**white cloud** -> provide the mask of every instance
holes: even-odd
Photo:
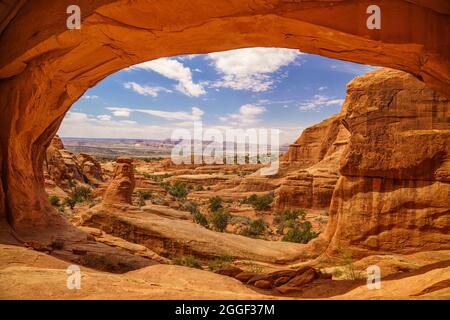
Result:
[[[196,107],[191,107],[191,113],[182,111],[166,111],[151,109],[134,109],[118,107],[108,107],[107,109],[112,111],[112,114],[116,116],[125,116],[129,117],[132,112],[136,112],[143,113],[158,117],[163,118],[167,120],[188,121],[199,121],[203,117],[204,111]]]
[[[92,99],[97,99],[100,97],[96,95],[83,95],[83,97],[81,98],[85,99],[94,100]]]
[[[111,120],[111,116],[109,115],[98,115],[96,118],[101,121],[109,121]]]
[[[273,48],[246,48],[228,51],[212,53],[208,54],[208,59],[210,59],[218,72],[222,75],[222,79],[212,84],[213,87],[221,87],[230,88],[236,90],[248,90],[256,92],[266,91],[272,87],[277,80],[270,75],[281,68],[290,64],[302,53],[295,49]]]
[[[175,112],[163,111],[159,110],[143,109],[138,109],[135,111],[139,112],[144,113],[169,120],[192,121],[197,121],[201,120],[202,116],[204,113],[202,110],[196,107],[193,107],[191,113],[179,111]]]
[[[194,83],[192,77],[192,73],[190,69],[182,64],[181,62],[175,59],[163,58],[155,60],[146,62],[130,67],[132,69],[150,70],[158,73],[172,80],[178,81],[178,83],[175,87],[175,89],[184,94],[188,96],[197,97],[205,94],[206,92],[201,84]]]
[[[319,91],[323,91],[329,88],[326,86],[322,86],[317,89]]]
[[[161,87],[153,87],[145,85],[141,85],[135,82],[126,82],[128,83],[124,83],[124,87],[128,89],[130,89],[138,93],[139,94],[147,96],[157,97],[159,92],[161,91],[168,92],[172,92],[171,90]]]
[[[117,107],[108,107],[105,109],[111,110],[113,115],[117,117],[130,117],[131,112],[133,111],[132,109]]]
[[[302,101],[299,106],[300,111],[311,111],[320,110],[322,107],[327,106],[337,106],[341,105],[344,101],[344,99],[340,99],[332,98],[322,95],[315,95],[313,99]]]
[[[219,120],[225,122],[230,122],[231,125],[246,125],[255,124],[261,120],[257,117],[266,111],[264,107],[251,104],[245,104],[240,107],[238,113],[230,114],[226,116],[219,117]]]

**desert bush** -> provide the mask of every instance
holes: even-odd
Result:
[[[81,186],[77,186],[72,192],[70,196],[74,198],[78,202],[83,202],[91,199],[92,195],[92,189],[89,187]]]
[[[177,180],[172,184],[166,184],[165,187],[166,191],[172,196],[179,199],[185,199],[187,195],[189,192],[189,186],[185,183],[181,181]]]
[[[145,205],[145,201],[151,199],[151,193],[147,191],[142,191],[142,190],[137,192],[138,200],[138,204],[140,207],[144,205]]]
[[[208,267],[211,271],[215,271],[223,269],[229,267],[231,263],[234,259],[232,256],[224,255],[219,257],[218,257],[208,263]]]
[[[243,200],[243,203],[251,205],[255,210],[260,211],[265,211],[270,209],[270,204],[272,203],[273,199],[273,194],[270,194],[258,197],[255,193],[249,197]]]
[[[82,186],[77,186],[69,195],[69,196],[64,199],[63,203],[64,205],[68,205],[71,209],[73,209],[77,203],[81,203],[85,201],[89,201],[92,199],[91,192],[92,194],[92,189],[88,187]]]
[[[252,221],[249,226],[244,229],[241,234],[245,236],[252,237],[257,237],[263,234],[264,232],[267,228],[267,224],[261,219],[257,219],[257,220]]]
[[[284,215],[284,220],[286,221],[291,220],[295,220],[299,218],[303,220],[306,216],[306,213],[304,209],[295,209],[291,210],[285,210]]]
[[[341,248],[338,249],[340,264],[344,270],[341,270],[341,273],[346,279],[351,280],[356,280],[364,278],[364,277],[359,274],[356,270],[354,266],[354,260],[353,262],[352,252],[349,250]]]
[[[51,247],[56,250],[62,250],[64,247],[64,241],[61,239],[54,239],[51,243]]]
[[[207,228],[208,226],[208,221],[205,215],[199,212],[195,212],[194,215],[194,222],[202,226]]]
[[[147,200],[151,199],[151,195],[152,196],[150,192],[148,191],[139,191],[138,193],[140,196],[141,197],[145,200]]]
[[[277,227],[279,234],[283,234],[285,228],[297,228],[299,227],[298,223],[298,219],[304,221],[306,217],[306,213],[304,209],[296,209],[290,210],[286,209],[283,213],[275,215],[273,219],[273,224]]]
[[[204,187],[202,185],[198,185],[197,187],[196,185],[195,191],[204,191]]]
[[[318,234],[312,230],[312,226],[310,222],[308,221],[304,221],[296,223],[289,229],[287,234],[283,236],[282,241],[301,243],[305,244],[307,243],[312,239],[316,238]],[[288,220],[291,221],[293,220]]]
[[[75,205],[76,205],[77,201],[74,197],[65,197],[63,203],[64,205],[68,205],[71,209],[74,209]]]
[[[178,257],[173,260],[173,262],[174,264],[188,267],[193,268],[202,269],[200,262],[194,257],[192,256],[184,256],[182,257]]]
[[[181,203],[179,206],[179,210],[191,212],[189,213],[194,214],[197,212],[198,212],[198,205],[196,202],[192,201],[188,201],[188,202]]]
[[[227,212],[221,208],[212,213],[211,222],[215,230],[222,232],[225,230],[231,218],[231,215]]]
[[[60,206],[60,201],[59,197],[58,197],[54,195],[53,195],[49,197],[49,200],[51,205],[56,207]]]
[[[170,252],[166,250],[165,250],[160,253],[159,254],[160,256],[166,258],[170,258],[171,256]]]
[[[249,217],[243,216],[232,216],[232,218],[230,220],[230,224],[238,224],[238,223],[246,225],[250,225],[252,222],[252,221]]]
[[[218,211],[218,210],[223,208],[222,203],[223,202],[221,198],[218,196],[216,196],[211,198],[210,197],[208,207],[210,211],[210,212],[214,212]]]

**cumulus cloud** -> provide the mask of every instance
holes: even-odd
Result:
[[[272,75],[281,68],[290,64],[302,53],[295,49],[273,48],[247,48],[221,52],[211,53],[207,56],[212,62],[215,68],[223,77],[211,85],[214,87],[221,87],[230,88],[236,90],[247,90],[257,92],[261,92],[272,88],[276,80]]]
[[[175,89],[184,94],[193,97],[197,97],[205,94],[206,92],[201,84],[193,82],[191,70],[185,66],[179,61],[175,59],[165,58],[161,58],[156,60],[146,62],[130,67],[130,69],[150,70],[158,73],[170,79],[179,82],[175,85]]]
[[[301,102],[299,106],[300,111],[314,111],[322,109],[325,106],[337,106],[341,105],[344,101],[344,99],[341,99],[331,98],[324,95],[320,95],[316,94],[312,99]]]
[[[135,82],[128,82],[123,84],[126,89],[134,90],[133,91],[141,95],[156,97],[157,97],[160,91],[168,92],[172,92],[171,90],[161,87],[153,87],[145,85],[141,85]]]
[[[133,111],[132,109],[116,107],[108,107],[107,109],[112,111],[112,114],[117,117],[130,117],[132,111]]]
[[[261,120],[257,117],[267,111],[265,107],[250,104],[246,104],[239,107],[239,112],[226,115],[228,116],[219,117],[219,121],[220,120],[224,122],[230,122],[231,125],[246,125],[255,124]]]

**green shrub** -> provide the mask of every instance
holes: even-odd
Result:
[[[208,221],[205,215],[199,212],[195,212],[194,215],[194,222],[202,226],[207,228],[208,226]]]
[[[236,224],[238,223],[246,225],[250,225],[252,222],[252,221],[249,217],[243,216],[232,216],[232,218],[230,220],[230,224]]]
[[[198,205],[196,202],[192,201],[190,201],[180,204],[179,208],[180,209],[178,210],[187,211],[194,215],[194,214],[198,212]]]
[[[338,248],[340,264],[344,267],[344,270],[341,270],[347,280],[357,280],[362,278],[364,278],[359,275],[354,266],[354,262],[353,260],[352,253],[350,250],[339,248],[339,250]]]
[[[225,268],[229,267],[231,263],[234,259],[233,256],[228,255],[225,255],[218,257],[208,263],[208,268],[212,271],[220,270]]]
[[[214,212],[218,211],[218,210],[223,208],[222,203],[222,199],[218,196],[216,196],[209,199],[209,203],[208,207],[210,211],[210,212]]]
[[[303,219],[301,220],[305,219],[306,215],[306,213],[304,209],[296,209],[292,210],[285,210],[284,215],[284,220],[286,221],[291,220],[295,220],[298,218]]]
[[[77,203],[81,203],[85,201],[89,201],[92,199],[91,192],[92,194],[92,189],[88,187],[82,186],[78,186],[70,193],[68,197],[65,198],[63,203],[64,205],[68,205],[71,209],[73,209]]]
[[[49,202],[50,200],[51,205],[56,207],[60,206],[60,201],[59,197],[58,197],[54,195],[53,195],[49,197]]]
[[[56,239],[51,242],[51,247],[56,250],[62,250],[64,247],[64,241],[61,239]]]
[[[270,194],[258,197],[255,193],[249,197],[243,200],[243,203],[251,205],[255,210],[260,211],[265,211],[270,209],[270,204],[272,203],[273,199],[273,194]]]
[[[171,184],[163,184],[167,192],[172,196],[179,199],[185,199],[187,195],[189,192],[189,187],[186,183],[177,180],[175,183]]]
[[[193,268],[202,269],[200,262],[194,257],[192,256],[182,256],[184,257],[179,257],[174,259],[173,262],[174,264],[188,267]]]
[[[252,221],[248,227],[243,230],[242,235],[250,237],[257,237],[264,233],[264,232],[267,228],[267,224],[261,219],[257,219],[257,220]]]
[[[147,191],[138,191],[138,193],[139,197],[140,197],[145,200],[150,200],[151,198],[151,193]]]
[[[81,202],[86,201],[91,199],[92,189],[88,187],[82,186],[78,186],[72,191],[71,196],[72,197],[78,202]]]
[[[225,230],[232,216],[221,208],[216,211],[212,213],[211,222],[215,230],[222,232]]]
[[[315,233],[312,229],[311,223],[308,221],[304,221],[298,223],[294,226],[289,229],[287,234],[283,236],[282,241],[301,243],[305,244],[307,243],[312,239],[317,237],[317,233]]]
[[[145,201],[151,199],[151,193],[147,191],[138,191],[137,193],[138,199],[138,203],[139,207],[141,207],[145,205]]]
[[[275,215],[273,219],[273,224],[277,227],[278,231],[282,234],[285,228],[298,228],[299,226],[298,222],[296,221],[300,220],[304,221],[306,217],[306,213],[304,209],[296,209],[290,210],[286,209],[283,213]]]
[[[71,209],[74,209],[75,205],[76,205],[77,201],[75,198],[71,197],[65,197],[63,203],[64,205],[68,205]]]

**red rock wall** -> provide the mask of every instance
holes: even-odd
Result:
[[[336,139],[340,128],[342,116],[341,115],[337,115],[324,120],[316,125],[306,128],[295,142],[294,144],[290,145],[288,151],[281,157],[281,161],[286,161],[293,165],[297,164],[301,166],[308,167],[316,164],[323,159]]]
[[[450,101],[442,96],[429,89],[422,83],[408,74],[390,69],[381,69],[357,78],[348,85],[346,100],[344,106],[347,110],[345,123],[351,133],[350,142],[341,160],[341,176],[335,189],[330,209],[330,218],[325,234],[326,242],[332,242],[328,252],[335,252],[340,247],[349,247],[362,254],[384,251],[403,252],[423,250],[450,249]]]

